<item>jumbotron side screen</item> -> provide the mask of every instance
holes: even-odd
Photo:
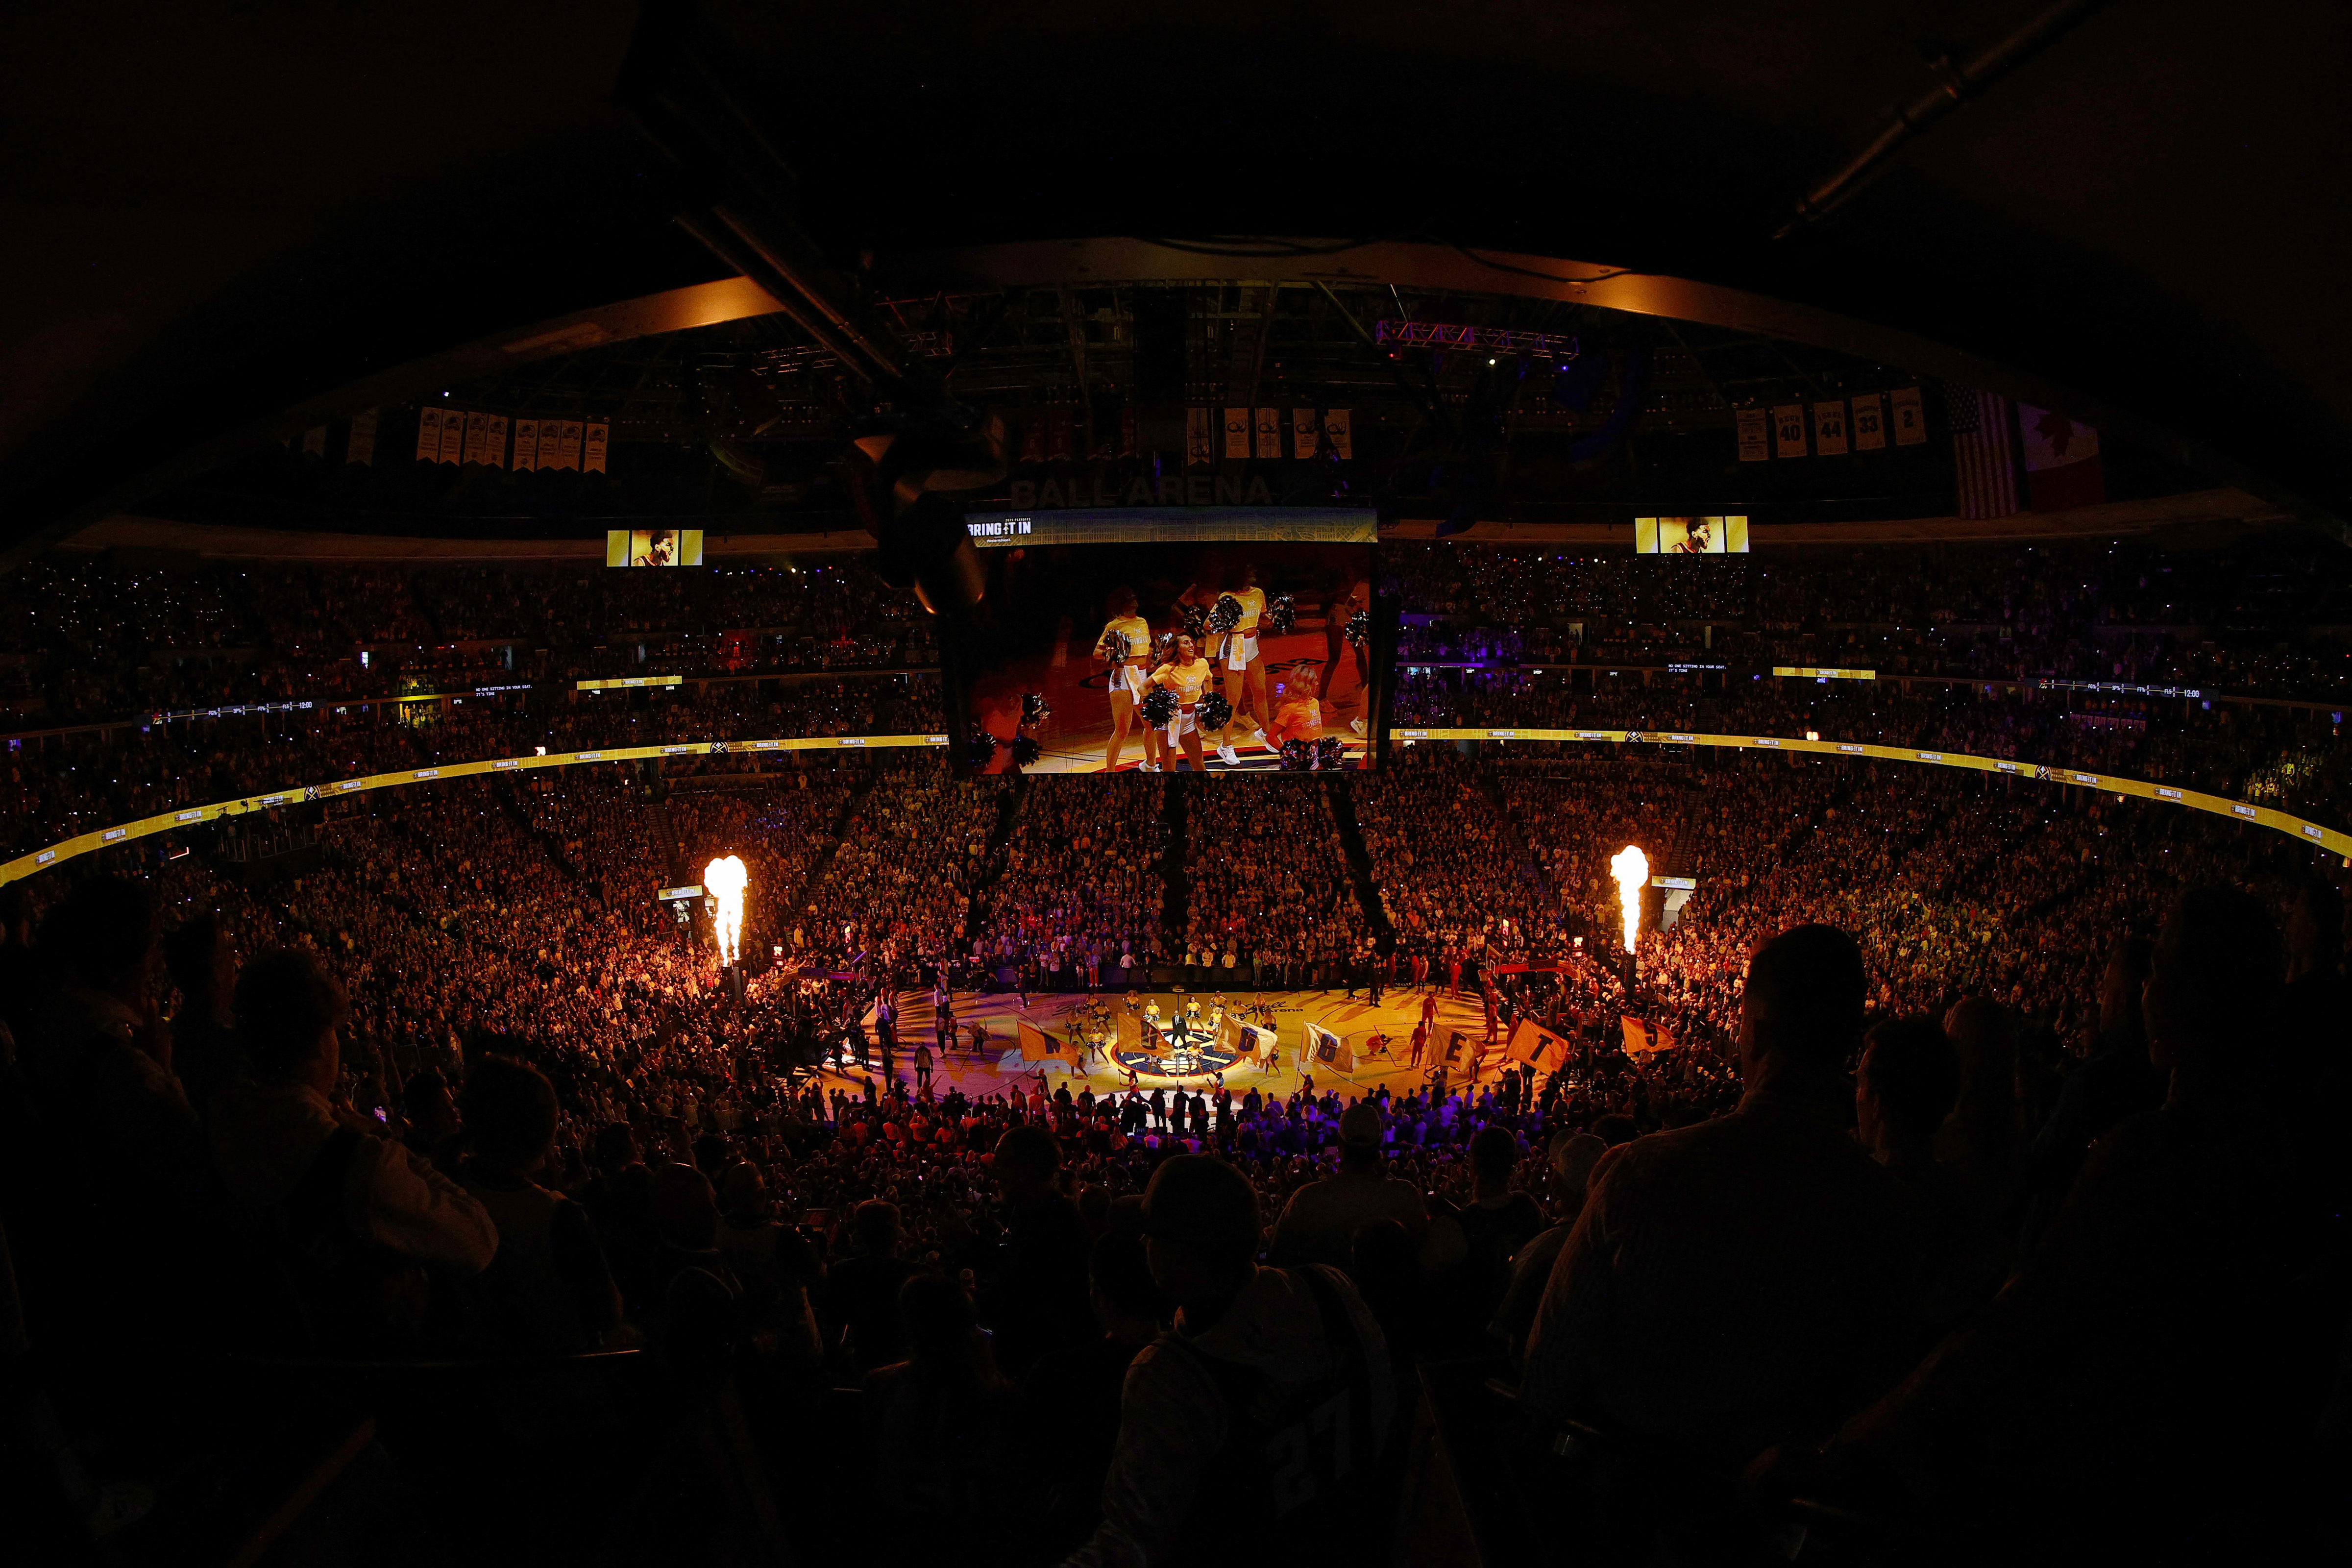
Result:
[[[972,514],[966,522],[986,569],[986,587],[974,627],[948,658],[961,761],[974,773],[1129,771],[1276,773],[1365,769],[1378,753],[1387,637],[1374,596],[1376,519],[1370,511],[1322,509],[1168,509]]]

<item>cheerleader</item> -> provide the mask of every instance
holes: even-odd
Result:
[[[1105,772],[1116,772],[1137,707],[1147,689],[1146,675],[1151,647],[1151,635],[1147,622],[1139,615],[1137,595],[1131,586],[1114,587],[1108,599],[1110,617],[1096,645],[1095,657],[1108,666],[1108,686],[1113,729],[1107,747]],[[1160,772],[1157,731],[1148,724],[1142,727],[1143,772]]]
[[[1371,585],[1369,579],[1356,575],[1343,584],[1342,589],[1326,603],[1325,620],[1327,656],[1317,694],[1318,700],[1329,698],[1339,666],[1339,653],[1347,627],[1358,614],[1369,615],[1371,605]],[[1359,685],[1370,689],[1370,651],[1366,640],[1349,641]],[[1350,724],[1360,735],[1364,732],[1364,721],[1360,718]]]
[[[1172,757],[1173,750],[1181,745],[1195,773],[1206,772],[1198,720],[1199,705],[1212,674],[1212,665],[1202,657],[1192,635],[1179,633],[1171,660],[1154,670],[1149,678],[1150,683],[1168,691],[1176,699],[1176,711],[1168,718],[1162,742],[1162,757]]]
[[[1236,585],[1225,589],[1219,598],[1231,598],[1240,609],[1233,628],[1222,634],[1216,661],[1232,710],[1231,719],[1218,737],[1219,755],[1231,767],[1240,761],[1231,742],[1231,730],[1237,725],[1250,731],[1263,748],[1273,750],[1265,734],[1270,717],[1265,663],[1259,646],[1259,627],[1267,602],[1255,563],[1244,562],[1234,579]]]

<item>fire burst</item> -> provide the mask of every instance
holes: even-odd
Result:
[[[1611,859],[1610,869],[1618,886],[1622,920],[1624,950],[1629,953],[1635,952],[1640,923],[1643,889],[1650,878],[1646,855],[1640,847],[1629,845]]]
[[[715,932],[723,965],[738,963],[744,912],[747,873],[741,858],[730,855],[712,861],[705,868],[704,886],[716,900]]]

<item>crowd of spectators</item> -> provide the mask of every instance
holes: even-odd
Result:
[[[573,679],[652,674],[740,674],[937,666],[937,641],[927,616],[855,554],[805,565],[750,565],[635,572],[560,565],[387,567],[248,562],[133,566],[97,553],[56,552],[10,574],[0,594],[0,729],[34,730],[252,702],[383,697],[493,683],[568,684]]]
[[[987,911],[972,935],[970,955],[975,970],[1001,976],[1008,970],[1024,988],[1058,989],[1127,984],[1131,975],[1163,960],[1166,895],[1163,855],[1165,786],[1163,776],[1135,772],[1104,776],[1038,775],[1024,782],[1001,868],[987,894]]]
[[[1237,780],[1232,787],[1194,791],[1188,799],[1181,894],[1185,911],[1182,946],[1176,953],[1188,983],[1211,989],[1328,986],[1364,960],[1372,933],[1355,885],[1336,811],[1346,808],[1345,784],[1321,780],[1275,777]]]

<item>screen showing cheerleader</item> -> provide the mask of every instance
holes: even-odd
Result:
[[[949,659],[961,760],[974,772],[1292,773],[1364,769],[1377,752],[1381,692],[1371,544],[1193,537],[1183,541],[1055,542],[982,552],[989,576],[978,625]]]

